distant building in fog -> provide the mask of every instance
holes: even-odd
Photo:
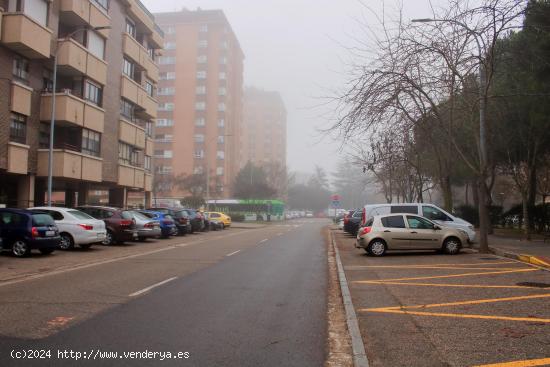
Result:
[[[278,92],[261,90],[256,88],[248,87],[244,93],[244,115],[241,155],[241,159],[242,165],[249,161],[260,166],[276,165],[282,167],[286,167],[286,144],[287,146],[286,133],[287,113],[283,100]]]
[[[201,10],[191,11],[185,9],[179,12],[155,14],[155,18],[165,33],[164,54],[159,58],[160,78],[158,92],[159,108],[155,131],[155,176],[157,180],[156,190],[159,197],[181,197],[189,195],[188,190],[182,190],[170,184],[170,177],[204,174],[208,170],[210,174],[210,198],[231,196],[231,186],[240,167],[239,152],[242,119],[243,65],[244,55],[227,19],[222,10]]]

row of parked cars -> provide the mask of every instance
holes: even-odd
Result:
[[[93,244],[114,245],[129,241],[144,241],[150,238],[167,238],[171,236],[214,230],[221,230],[231,226],[231,217],[219,212],[203,212],[193,209],[173,208],[124,209],[102,206],[82,206],[74,208],[48,207],[39,207],[24,209],[0,208],[0,250],[10,250],[14,256],[21,257],[28,256],[34,248],[44,254],[50,254],[56,249],[69,250],[77,246],[84,249],[90,248]]]
[[[398,204],[369,204],[360,209],[351,210],[343,214],[341,218],[336,218],[341,229],[356,237],[356,247],[364,249],[369,255],[380,256],[391,250],[441,250],[449,254],[457,254],[463,246],[475,242],[476,233],[473,225],[449,213],[433,204],[421,203],[402,203]]]

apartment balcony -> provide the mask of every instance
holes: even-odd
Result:
[[[104,130],[104,125],[105,111],[101,108],[69,93],[56,93],[56,112],[55,117],[56,121],[63,121],[102,133]],[[40,120],[45,121],[50,121],[51,117],[51,110],[52,94],[43,94],[41,97]]]
[[[102,167],[103,163],[101,158],[90,156],[77,152],[64,149],[54,149],[53,154],[53,177],[98,182],[102,182]],[[48,177],[48,149],[38,149],[38,162],[37,177]]]
[[[157,115],[157,111],[158,105],[157,101],[148,95],[147,91],[136,82],[132,80],[125,75],[123,75],[122,79],[121,96],[127,99],[137,105],[141,109],[138,111],[136,111],[136,115],[141,118],[148,119],[155,119]]]
[[[38,23],[26,15],[21,13],[4,13],[2,19],[2,29],[1,40],[4,45],[12,50],[21,54],[26,57],[33,59],[38,59],[49,58],[51,53],[51,49],[52,31]]]
[[[7,147],[7,160],[8,158],[7,167],[7,171],[11,173],[22,174],[28,174],[28,158],[30,146],[18,143],[12,142],[8,142]]]
[[[31,110],[32,96],[33,89],[27,86],[17,82],[12,81],[11,86],[11,110],[18,113],[28,116],[31,114]]]
[[[125,0],[129,5],[127,9],[131,17],[136,21],[136,25],[140,32],[151,35],[151,39],[150,40],[155,48],[162,49],[163,47],[163,37],[162,32],[155,23],[152,15],[139,0]]]
[[[143,189],[145,186],[145,169],[141,168],[119,163],[118,168],[118,185],[127,187]]]
[[[83,46],[73,39],[65,39],[58,42],[58,69],[60,73],[72,76],[76,76],[85,75],[104,85],[106,84],[107,76],[107,63],[92,54]]]
[[[134,146],[142,150],[146,148],[146,136],[145,129],[124,119],[119,119],[119,140],[126,143]]]
[[[148,137],[146,138],[145,151],[145,155],[149,156],[153,156],[154,148],[154,140]]]
[[[93,27],[108,26],[110,23],[110,18],[107,14],[107,11],[95,3],[89,0],[60,0],[60,21],[65,24],[72,26],[88,26]]]
[[[153,175],[149,173],[145,173],[145,177],[144,188],[145,191],[152,191],[153,181]]]
[[[128,56],[135,61],[137,66],[142,70],[146,71],[147,75],[152,81],[157,82],[158,80],[158,73],[159,75],[158,67],[150,57],[146,48],[144,47],[131,36],[126,33],[123,36],[123,52]]]

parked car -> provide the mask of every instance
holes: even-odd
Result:
[[[365,249],[369,255],[376,256],[383,256],[387,251],[398,250],[442,250],[448,254],[457,254],[468,239],[468,235],[465,231],[449,227],[443,227],[432,221],[420,216],[406,213],[398,213],[400,214],[381,215],[377,215],[369,219],[365,225],[358,234],[356,243],[356,247]]]
[[[163,238],[167,238],[171,236],[176,235],[178,230],[174,219],[171,215],[160,211],[146,210],[138,211],[151,219],[158,221],[160,225],[161,237]]]
[[[216,219],[222,222],[224,228],[230,227],[232,223],[232,221],[231,217],[221,212],[207,212],[209,216],[210,219]]]
[[[343,227],[344,231],[354,236],[356,236],[361,224],[362,216],[362,211],[360,210],[351,210],[348,215],[344,220],[344,225]]]
[[[365,205],[363,209],[362,226],[371,218],[377,215],[383,215],[397,213],[408,213],[422,216],[442,226],[458,229],[465,231],[468,235],[468,243],[472,243],[475,242],[476,234],[474,227],[472,224],[460,218],[456,217],[435,205],[426,203],[402,203],[398,204],[373,204]]]
[[[211,230],[215,231],[219,230],[223,230],[225,226],[221,219],[217,217],[213,217],[213,213],[207,212],[205,212],[204,215],[209,224]]]
[[[162,235],[159,221],[135,210],[131,211],[135,223],[139,241],[144,241],[148,238],[156,238]]]
[[[103,220],[106,227],[106,235],[105,239],[102,243],[106,245],[120,244],[126,241],[136,240],[138,238],[138,234],[133,216],[130,211],[112,207],[100,206],[80,206],[76,208],[97,219]]]
[[[1,246],[1,250],[10,250],[15,257],[24,257],[30,255],[32,249],[37,249],[44,255],[50,254],[59,246],[61,239],[58,229],[52,217],[48,214],[44,212],[16,209],[2,208],[0,211],[0,233],[2,237]]]
[[[203,230],[204,226],[204,221],[202,216],[199,211],[198,211],[194,209],[186,209],[187,213],[188,212],[192,227],[192,232],[199,232]]]
[[[191,224],[190,222],[189,213],[184,209],[180,208],[158,207],[153,207],[146,210],[161,212],[169,215],[173,218],[178,231],[177,230],[177,234],[184,235],[192,232]]]
[[[28,210],[48,213],[54,220],[59,230],[61,241],[58,247],[62,250],[68,250],[73,249],[76,244],[81,248],[86,249],[90,248],[93,244],[102,243],[106,237],[106,230],[105,223],[101,220],[94,218],[84,212],[75,209],[58,207],[35,207]]]

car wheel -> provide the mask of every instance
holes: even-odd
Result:
[[[459,253],[461,248],[461,242],[458,238],[452,237],[446,239],[443,245],[443,249],[445,253],[450,255],[454,255]]]
[[[17,257],[24,257],[29,255],[31,251],[29,246],[27,242],[25,240],[19,239],[12,244],[12,254]]]
[[[221,229],[224,230],[225,229],[225,225],[222,223],[221,225]]]
[[[102,242],[103,245],[107,245],[108,246],[114,244],[114,236],[112,232],[113,231],[107,230],[105,238]]]
[[[138,237],[138,241],[140,242],[144,242],[148,239],[145,237]]]
[[[378,256],[376,257],[382,256],[386,253],[387,249],[386,243],[382,240],[378,239],[376,239],[371,242],[367,248],[367,253],[368,253],[373,256]]]
[[[67,233],[61,233],[60,238],[61,236],[61,240],[58,246],[60,250],[70,250],[74,248],[74,241],[71,235]]]
[[[38,250],[44,255],[48,255],[51,254],[54,250],[53,248],[42,248]]]
[[[87,250],[91,248],[92,244],[80,244],[79,247],[84,250]]]

